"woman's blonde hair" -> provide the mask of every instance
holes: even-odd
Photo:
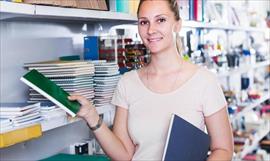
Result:
[[[181,19],[180,15],[179,8],[177,1],[178,0],[166,0],[168,3],[169,7],[174,14],[175,19],[176,21],[180,21]],[[181,54],[182,52],[182,44],[181,39],[179,33],[176,33],[176,45],[178,53]],[[139,15],[140,8],[143,2],[148,0],[140,0],[137,11],[137,15]]]

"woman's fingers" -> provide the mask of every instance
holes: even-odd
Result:
[[[91,105],[91,104],[85,97],[78,95],[72,95],[67,98],[72,101],[73,101],[77,100],[82,106],[85,105]]]
[[[81,117],[86,118],[90,115],[92,115],[96,113],[96,111],[92,109],[94,109],[94,107],[91,102],[84,97],[85,96],[77,95],[70,95],[68,98],[69,100],[74,101],[76,100],[77,101],[81,104],[80,110],[78,111],[77,116]]]

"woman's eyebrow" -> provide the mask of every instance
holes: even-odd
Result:
[[[161,14],[157,15],[153,18],[156,18],[164,16],[168,17],[168,15],[166,14]],[[149,19],[146,17],[140,17],[137,19]]]
[[[140,17],[137,19],[149,19],[146,17]]]
[[[161,14],[154,16],[156,17],[160,17],[164,16],[168,17],[168,15],[166,14]]]

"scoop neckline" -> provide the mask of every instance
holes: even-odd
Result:
[[[140,77],[138,73],[138,70],[136,70],[134,71],[136,76],[136,77],[141,85],[144,89],[145,90],[150,93],[156,95],[164,96],[165,95],[170,95],[175,93],[179,91],[189,84],[189,82],[191,82],[199,72],[202,68],[200,67],[199,66],[197,70],[196,68],[196,70],[189,79],[180,86],[174,90],[168,92],[162,93],[155,92],[148,88],[143,82]]]

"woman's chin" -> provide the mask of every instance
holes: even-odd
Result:
[[[155,47],[157,48],[149,48],[149,50],[151,53],[152,54],[164,52],[167,50],[165,48],[161,48]]]
[[[159,53],[161,50],[157,47],[152,47],[148,48],[149,50],[152,54],[157,53]]]
[[[156,50],[151,50],[153,51],[150,50],[151,55],[152,54],[155,54],[160,53]]]

